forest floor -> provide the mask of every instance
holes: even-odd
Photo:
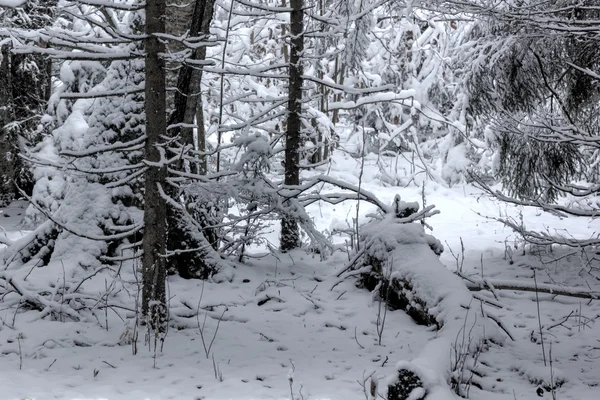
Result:
[[[111,400],[160,399],[268,399],[357,400],[365,398],[363,383],[370,376],[383,380],[393,375],[396,362],[415,358],[425,343],[433,338],[436,332],[415,324],[403,311],[388,311],[383,329],[377,326],[378,302],[348,279],[333,288],[337,274],[348,261],[348,255],[339,251],[325,260],[304,251],[259,256],[262,249],[255,249],[255,256],[230,271],[229,281],[219,283],[169,278],[170,304],[185,329],[170,328],[162,347],[156,354],[145,345],[142,331],[135,356],[128,341],[132,326],[108,314],[104,320],[82,323],[39,320],[34,312],[16,313],[0,307],[0,399],[107,399]],[[504,290],[496,292],[500,308],[495,311],[515,337],[501,346],[493,345],[479,356],[475,381],[487,391],[471,387],[470,398],[480,400],[540,398],[537,389],[555,383],[555,399],[596,400],[600,398],[600,302],[533,292]],[[592,237],[598,222],[578,219],[561,219],[533,210],[501,205],[481,195],[480,191],[468,184],[448,188],[430,181],[424,188],[427,204],[434,204],[441,213],[427,220],[446,249],[440,258],[447,267],[477,279],[516,280],[534,285],[534,270],[537,283],[542,283],[600,290],[598,263],[589,263],[585,253],[560,249],[526,248],[511,231],[489,217],[522,214],[528,229],[560,229],[575,237]],[[367,158],[361,185],[389,204],[397,192],[407,201],[420,201],[421,187],[382,187],[376,156]],[[355,204],[315,206],[310,210],[318,227],[327,230],[346,225],[356,214]],[[360,162],[339,150],[328,175],[358,185]],[[27,204],[19,200],[1,211],[0,224],[12,240],[25,234],[19,225]],[[365,215],[371,208],[361,203],[360,214]],[[277,228],[268,237],[277,244]],[[551,392],[541,391],[542,398],[553,399]],[[439,354],[445,361],[451,354]],[[189,318],[181,318],[187,309]]]

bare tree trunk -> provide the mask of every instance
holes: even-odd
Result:
[[[199,152],[206,152],[206,130],[204,124],[204,116],[203,101],[202,97],[198,97],[198,103],[196,108],[197,142],[197,148]],[[198,161],[198,169],[197,174],[203,175],[207,173],[208,169],[208,161],[206,156],[201,156]]]
[[[14,120],[12,109],[12,90],[10,60],[10,44],[5,44],[0,46],[0,195],[10,196],[14,191],[13,184],[11,181],[14,174],[11,161],[13,150],[6,125]],[[4,200],[0,197],[0,203]]]
[[[340,56],[337,56],[335,63],[335,79],[339,85],[344,85],[345,76],[346,72],[346,65],[342,60],[340,63]],[[332,117],[332,122],[335,126],[339,121],[339,109],[334,109]],[[337,102],[341,101],[342,97],[342,93],[334,95],[334,101]]]
[[[51,60],[42,55],[30,53],[26,54],[11,54],[12,44],[0,44],[0,194],[10,197],[18,196],[18,187],[30,195],[33,188],[33,177],[28,166],[18,155],[23,149],[23,144],[27,141],[33,144],[40,138],[36,133],[40,120],[51,94]]]
[[[290,30],[291,36],[289,74],[289,94],[285,157],[285,185],[299,185],[299,151],[301,139],[301,129],[302,123],[301,119],[302,103],[303,68],[301,63],[301,59],[304,47],[303,26],[303,0],[291,0]],[[284,215],[281,224],[281,232],[280,247],[284,251],[298,247],[300,243],[299,228],[294,215]]]
[[[187,0],[169,0],[165,16],[166,20],[165,25],[165,31],[170,35],[178,37],[183,37],[190,28],[195,1]],[[186,49],[184,44],[178,41],[170,40],[167,45],[167,52],[171,55],[170,59],[166,60],[167,104],[168,113],[174,112],[177,93],[174,89],[178,86],[179,71],[183,64],[182,63]]]
[[[284,59],[284,63],[288,63],[289,61],[289,54],[287,45],[284,44],[282,47],[282,54]],[[283,37],[285,37],[287,33],[287,29],[286,24],[282,24],[281,27],[281,33]],[[287,3],[286,0],[281,0],[281,6],[283,7],[287,7]]]
[[[146,5],[146,32],[145,47],[146,55],[145,60],[146,76],[145,93],[146,127],[145,159],[148,164],[148,170],[145,177],[145,193],[143,253],[143,281],[142,312],[153,329],[163,329],[166,322],[166,269],[165,265],[166,219],[166,200],[161,196],[160,187],[164,188],[166,180],[166,166],[160,164],[161,156],[158,147],[161,141],[161,135],[166,134],[166,86],[165,63],[160,54],[165,52],[165,47],[155,34],[165,32],[165,24],[166,0],[147,0]]]
[[[201,105],[201,90],[202,70],[199,66],[184,62],[180,69],[177,84],[177,89],[174,99],[174,106],[169,123],[171,124],[184,123],[183,127],[175,129],[177,133],[181,133],[184,143],[189,144],[194,144],[193,137],[193,129],[189,126],[193,124],[197,111],[198,106]],[[196,0],[191,18],[191,26],[186,27],[189,31],[189,37],[208,36],[213,14],[214,0]],[[190,57],[185,61],[204,61],[206,57],[206,47],[202,46],[193,50]],[[199,126],[204,121],[198,121]]]
[[[174,107],[170,116],[169,125],[180,125],[170,131],[170,136],[180,135],[183,144],[194,146],[193,130],[192,126],[197,116],[198,149],[204,150],[205,144],[205,135],[201,95],[202,68],[191,61],[204,61],[206,57],[206,47],[202,46],[193,50],[180,68],[177,83],[177,90],[174,97]],[[217,234],[215,228],[207,228],[197,232],[188,226],[190,222],[180,210],[169,207],[168,212],[168,250],[180,250],[201,249],[205,247],[206,242],[201,240],[197,235],[203,235],[214,248],[218,245]],[[215,272],[215,265],[205,260],[205,251],[184,251],[167,258],[167,268],[170,273],[176,273],[185,278],[207,278]],[[208,37],[213,14],[214,0],[195,0],[190,24],[185,28],[189,38]],[[188,207],[189,202],[196,204],[193,210],[187,209],[202,226],[211,225],[210,218],[210,211],[207,206],[187,197],[185,193],[175,193],[173,188],[170,193],[173,198],[179,199],[183,196],[184,207]],[[203,173],[207,170],[206,159],[199,159],[195,165],[196,173]]]

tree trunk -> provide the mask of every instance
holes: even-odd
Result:
[[[175,37],[183,37],[190,28],[195,1],[185,0],[169,0],[165,16],[166,20],[165,25],[165,32]],[[186,49],[184,44],[178,41],[170,40],[167,44],[167,51],[172,57],[166,60],[166,64],[167,106],[168,113],[172,114],[176,107],[176,99],[177,93],[174,89],[178,87],[179,69],[182,65],[183,53]]]
[[[197,113],[197,109],[200,104],[201,107],[201,91],[202,69],[198,66],[184,62],[179,71],[179,75],[177,81],[177,90],[174,97],[174,107],[171,114],[169,122],[171,124],[183,123],[185,126],[173,129],[175,134],[180,133],[185,144],[194,145],[192,124]],[[213,17],[214,0],[196,0],[191,19],[191,26],[187,26],[186,31],[189,27],[189,37],[208,36],[211,22]],[[202,46],[193,50],[188,60],[204,61],[206,57],[206,47]],[[198,125],[203,124],[203,121],[198,121]]]
[[[197,115],[198,149],[204,151],[205,144],[201,95],[202,70],[200,66],[187,63],[185,59],[179,71],[177,83],[177,90],[174,97],[174,107],[170,116],[169,125],[181,124],[169,132],[170,136],[180,135],[182,143],[186,145],[195,146],[192,125]],[[204,248],[207,239],[214,248],[218,245],[218,241],[213,238],[217,235],[215,229],[205,229],[197,232],[186,225],[190,223],[181,211],[168,207],[168,250],[187,250]],[[171,255],[167,260],[167,267],[170,273],[176,273],[185,278],[207,278],[215,272],[215,266],[205,261],[202,252],[188,252]],[[213,14],[214,0],[195,0],[190,26],[185,27],[190,37],[208,37]],[[199,223],[203,226],[212,225],[206,205],[187,197],[185,193],[169,193],[175,200],[184,197],[184,208],[190,203],[198,204],[191,213],[195,216],[200,215]],[[204,61],[206,57],[206,46],[193,49],[188,60]],[[205,173],[207,168],[205,159],[198,159],[194,173]]]
[[[31,145],[35,144],[40,138],[36,133],[39,123],[39,118],[47,104],[50,97],[51,85],[51,61],[44,56],[37,54],[11,54],[12,45],[8,44],[0,45],[0,194],[12,197],[19,196],[18,187],[30,195],[33,188],[33,177],[28,167],[18,155],[23,149],[24,139]]]
[[[146,55],[145,60],[146,76],[145,93],[146,127],[145,159],[148,164],[148,170],[145,177],[145,193],[143,253],[142,263],[143,267],[143,280],[142,313],[153,329],[163,330],[165,326],[167,313],[166,306],[166,268],[165,264],[166,218],[166,203],[160,192],[166,181],[166,166],[160,164],[161,157],[158,147],[161,141],[161,135],[166,134],[166,86],[165,63],[160,54],[165,51],[165,47],[155,34],[165,32],[165,25],[164,18],[166,10],[166,0],[147,0],[146,5],[146,32],[148,36],[145,40]]]
[[[289,54],[287,45],[284,44],[282,47],[282,53],[284,61],[284,63],[289,63]],[[285,37],[287,33],[287,28],[286,24],[282,24],[281,27],[281,31],[282,37]],[[286,0],[281,0],[281,6],[283,7],[287,7],[287,3]]]
[[[303,28],[303,0],[291,0],[290,30],[291,36],[289,74],[289,93],[285,156],[285,185],[299,185],[299,152],[301,137],[301,125],[303,70],[301,59],[304,47]],[[299,228],[294,215],[283,215],[281,226],[281,235],[280,244],[281,250],[286,251],[298,247],[300,243]]]
[[[14,174],[11,161],[14,150],[12,148],[8,130],[5,126],[13,121],[12,104],[10,57],[10,44],[5,44],[0,47],[0,197],[11,195],[14,191],[13,184],[11,181]],[[0,198],[0,203],[2,202],[2,198]]]

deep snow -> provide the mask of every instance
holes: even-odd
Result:
[[[416,324],[402,311],[388,311],[380,346],[376,326],[378,303],[366,290],[356,288],[350,279],[331,289],[349,257],[340,251],[322,262],[318,255],[297,251],[291,253],[260,256],[261,249],[254,249],[255,256],[232,270],[233,281],[218,283],[169,278],[170,303],[176,324],[184,329],[170,328],[162,351],[155,354],[143,345],[144,332],[140,332],[137,356],[127,340],[132,326],[109,313],[97,323],[66,323],[37,320],[33,311],[16,315],[14,309],[0,309],[0,399],[261,399],[357,400],[365,398],[362,385],[371,375],[382,383],[393,374],[396,362],[413,360],[436,333]],[[535,292],[498,291],[496,300],[490,292],[479,292],[502,307],[493,311],[508,327],[516,340],[492,347],[479,357],[475,382],[487,390],[471,389],[471,399],[537,399],[536,389],[552,381],[562,383],[556,394],[558,399],[594,400],[600,398],[600,302],[539,294],[540,316],[547,359],[551,347],[553,371],[543,363]],[[600,289],[597,260],[589,263],[581,252],[562,258],[565,250],[530,249],[523,254],[523,246],[511,231],[484,216],[517,215],[521,210],[528,228],[560,227],[576,237],[591,236],[597,223],[593,221],[558,218],[533,210],[498,204],[482,196],[476,188],[466,184],[449,188],[429,180],[424,187],[427,204],[434,204],[441,213],[427,220],[446,249],[440,259],[450,269],[462,268],[463,274],[480,279],[514,279],[533,284],[533,269],[538,282]],[[382,187],[378,164],[393,162],[370,155],[366,161],[362,185],[389,204],[397,193],[406,201],[421,201],[422,173],[410,187]],[[319,228],[328,230],[351,223],[356,211],[352,203],[338,205],[313,205],[309,210]],[[357,185],[360,162],[351,157],[348,148],[336,151],[332,165],[321,172]],[[26,204],[17,201],[0,213],[0,224],[13,240],[25,234],[18,226]],[[434,354],[430,360],[446,364],[451,354]],[[206,346],[214,339],[207,358],[199,330],[202,325]],[[362,202],[360,210],[362,217],[374,209]],[[270,242],[277,243],[277,229],[268,234]],[[393,172],[402,175],[410,167],[402,166]],[[543,398],[552,399],[551,393],[543,392]]]

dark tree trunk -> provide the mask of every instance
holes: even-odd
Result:
[[[184,124],[175,128],[169,133],[171,136],[180,135],[183,144],[194,146],[193,131],[192,125],[196,116],[198,129],[198,149],[203,150],[205,146],[201,92],[202,71],[198,65],[184,62],[179,71],[177,90],[174,97],[174,107],[169,120],[169,125]],[[218,245],[215,229],[208,228],[199,233],[186,225],[190,223],[180,210],[169,208],[168,213],[168,249],[173,250],[179,250],[202,249],[206,243],[199,235],[203,235],[214,248]],[[213,264],[205,262],[203,252],[182,252],[171,256],[167,260],[168,270],[185,278],[206,278],[215,272]],[[214,0],[195,0],[191,24],[189,28],[189,37],[208,37],[213,14]],[[209,210],[205,209],[205,205],[194,199],[187,198],[184,193],[184,207],[188,207],[189,203],[195,204],[194,209],[189,211],[195,217],[201,216],[198,221],[203,227],[210,225]],[[189,60],[205,61],[207,48],[203,46],[193,50]],[[199,158],[194,172],[201,173],[206,173],[206,160]],[[170,193],[173,198],[179,199],[183,193]]]
[[[184,62],[184,65],[180,67],[177,83],[177,90],[174,96],[174,106],[169,119],[169,124],[186,124],[182,127],[176,127],[171,134],[181,134],[185,144],[193,145],[193,130],[189,125],[193,124],[197,112],[197,108],[201,105],[201,91],[202,69],[197,65]],[[196,0],[192,16],[191,26],[189,26],[189,37],[208,37],[210,26],[213,16],[214,0]],[[202,46],[193,50],[189,60],[196,61],[204,61],[206,57],[206,47]],[[199,127],[204,122],[200,120],[197,123]]]
[[[163,329],[166,322],[166,268],[165,264],[166,220],[166,203],[160,192],[160,188],[165,188],[166,176],[166,167],[159,164],[161,158],[158,146],[161,141],[161,136],[166,134],[166,87],[165,64],[160,55],[165,51],[165,47],[154,34],[165,32],[165,25],[164,18],[166,10],[166,0],[147,0],[146,5],[146,32],[148,36],[145,42],[146,55],[145,59],[146,77],[145,92],[146,130],[145,157],[148,167],[145,178],[143,257],[142,261],[143,269],[143,280],[142,313],[153,329]]]
[[[14,150],[9,136],[10,134],[7,125],[14,120],[12,109],[12,103],[10,59],[10,44],[0,45],[0,205],[4,199],[2,197],[11,195],[14,191],[12,180],[14,174],[11,160]]]
[[[301,125],[303,70],[301,60],[304,47],[303,28],[303,0],[291,0],[290,31],[291,36],[289,74],[289,94],[285,157],[285,185],[299,185],[299,163],[300,157],[299,152],[301,137]],[[299,228],[294,215],[284,215],[281,224],[281,250],[286,251],[298,247],[300,243]]]
[[[17,155],[23,150],[22,145],[27,141],[34,144],[40,140],[39,135],[35,135],[39,124],[39,117],[43,114],[51,93],[51,60],[45,55],[31,53],[19,54],[11,54],[12,47],[10,42],[0,46],[0,194],[13,197],[19,195],[17,187],[30,194],[33,188],[33,178],[28,165]],[[4,9],[4,15],[10,27],[28,30],[37,30],[51,25],[55,19],[57,5],[55,0],[40,0],[33,2],[27,2],[19,9]],[[22,14],[28,17],[23,19]]]
[[[30,195],[33,188],[33,178],[28,167],[18,155],[23,150],[22,146],[25,140],[31,144],[37,142],[40,138],[34,137],[44,108],[47,104],[50,97],[51,61],[44,56],[33,54],[11,54],[11,44],[5,44],[0,47],[0,193],[9,196],[19,196],[18,187]]]

